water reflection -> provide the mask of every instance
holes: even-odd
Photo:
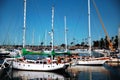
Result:
[[[0,70],[0,80],[13,80],[11,79],[12,69],[10,68],[6,68],[2,70]]]
[[[67,71],[63,72],[61,71],[55,72],[57,73],[53,72],[44,72],[30,71],[26,71],[14,70],[6,71],[5,75],[1,76],[0,79],[1,80],[120,80],[120,66],[111,66],[106,64],[103,66],[75,66],[69,67]]]
[[[70,78],[73,80],[120,80],[120,67],[116,68],[115,66],[115,68],[112,66],[105,65],[103,66],[75,66],[71,68],[69,68],[69,74],[70,72],[72,77]]]
[[[66,78],[61,74],[59,74],[51,72],[44,72],[30,71],[24,71],[14,70],[12,71],[13,75],[12,73],[13,80],[63,80]]]

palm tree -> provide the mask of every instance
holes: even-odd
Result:
[[[117,50],[118,46],[118,36],[116,34],[114,41],[114,46]]]
[[[41,42],[41,46],[43,46],[43,44],[45,43]]]
[[[71,44],[71,46],[75,43],[73,42],[69,43]]]

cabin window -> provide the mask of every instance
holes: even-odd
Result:
[[[50,67],[49,65],[48,67]]]
[[[20,63],[19,65],[21,65]]]
[[[42,62],[39,63],[42,64]]]
[[[42,62],[45,64],[47,64],[47,62]]]
[[[79,60],[81,59],[79,58],[78,58]]]
[[[39,63],[39,61],[36,61],[36,63]]]
[[[30,67],[30,65],[27,66]]]
[[[25,64],[22,65],[25,66]]]

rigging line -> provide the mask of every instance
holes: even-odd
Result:
[[[37,18],[40,19],[38,21],[40,22],[37,22],[41,24],[39,25],[38,25],[40,30],[43,30],[44,29],[43,26],[44,28],[42,19],[40,15],[40,13],[41,9],[40,11],[39,8],[41,6],[39,6],[37,1],[35,1],[36,6],[35,4],[36,8],[35,6],[35,11],[38,16]],[[43,43],[43,38],[42,41]],[[36,24],[36,26],[37,26],[37,25]],[[39,34],[39,33],[38,32],[38,34]],[[43,36],[44,36],[44,35],[43,34]],[[39,41],[38,40],[38,42],[39,42]]]
[[[18,22],[20,22],[20,18],[22,17],[19,14],[16,14],[15,19],[14,19],[14,26],[12,30],[14,30],[14,31],[16,33],[14,37],[15,39],[14,38],[13,45],[16,43],[17,45],[19,41],[18,40],[20,40],[20,39],[17,39],[18,35],[20,35],[22,30],[21,27],[19,31],[19,26],[18,25],[20,25]],[[19,12],[21,8],[19,6],[16,6],[17,11]],[[13,14],[13,12],[12,13]],[[12,20],[13,21],[13,20]],[[22,25],[21,26],[22,26]],[[13,34],[14,34],[14,33]]]
[[[14,9],[12,13],[11,11],[12,14],[9,19],[9,22],[8,27],[6,32],[5,37],[3,41],[3,45],[5,45],[6,41],[6,40],[10,41],[8,40],[10,36],[9,35],[10,29],[12,25],[12,23],[11,23],[13,20],[15,16],[14,15],[15,11]],[[9,41],[8,44],[9,46]]]
[[[94,30],[95,30],[96,32],[94,33],[95,35],[97,34],[100,37],[102,36],[102,34],[103,33],[101,29],[101,26],[98,26],[98,24],[95,22],[96,20],[91,20],[92,21],[91,23],[93,24],[91,24],[92,25]],[[97,24],[98,27],[97,28],[95,24]],[[99,31],[98,31],[98,27],[100,27]]]
[[[78,20],[76,21],[76,25],[77,27],[81,18],[80,14],[78,17]],[[83,12],[83,8],[84,7],[80,8],[81,9],[77,11]],[[81,28],[76,29],[79,30]],[[81,13],[82,15],[84,14],[82,13]],[[82,2],[82,4],[83,4],[83,3]],[[80,5],[81,5],[81,4],[80,3]],[[80,26],[79,25],[79,27],[80,27]]]

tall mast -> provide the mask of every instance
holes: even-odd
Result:
[[[66,16],[64,16],[64,20],[65,26],[65,51],[67,51],[67,32],[66,21]]]
[[[32,47],[34,44],[34,29],[33,31],[32,42]]]
[[[45,46],[47,46],[47,29],[45,32]]]
[[[89,33],[88,37],[89,43],[89,52],[91,57],[91,33],[90,20],[90,0],[88,0],[88,27],[89,31],[88,29]]]
[[[52,47],[52,51],[53,49],[54,45],[53,47],[54,43],[54,7],[52,7],[52,28],[51,37]]]
[[[25,34],[26,30],[25,32],[26,28],[26,0],[24,0],[24,21],[23,34],[23,49],[25,46]]]
[[[41,40],[40,41],[40,36],[39,34],[39,39],[38,43],[40,44]]]

